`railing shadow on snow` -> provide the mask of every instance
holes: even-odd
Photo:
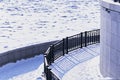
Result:
[[[60,57],[66,55],[64,54],[68,54],[68,52],[72,51],[79,48],[86,47],[86,46],[98,43],[100,43],[100,29],[95,30],[82,32],[79,34],[74,35],[69,37],[67,37],[51,45],[47,50],[44,55],[44,72],[46,80],[58,80],[60,79],[56,77],[54,73],[52,73],[50,68],[49,67],[53,62],[54,64],[54,61]]]

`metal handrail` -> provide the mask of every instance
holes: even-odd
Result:
[[[57,42],[50,46],[44,55],[44,72],[46,75],[46,80],[52,80],[52,79],[56,80],[57,76],[56,78],[55,75],[51,72],[51,68],[50,70],[49,67],[54,61],[55,60],[61,56],[64,56],[64,54],[68,54],[68,52],[72,51],[79,48],[85,47],[92,44],[99,43],[100,43],[100,29],[96,29],[98,30],[86,31],[79,34],[74,35],[69,37],[64,38],[64,39]],[[59,80],[58,78],[57,80]]]
[[[112,0],[115,2],[119,2],[120,4],[120,0]]]

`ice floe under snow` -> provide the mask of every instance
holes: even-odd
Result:
[[[21,47],[35,44],[40,43],[56,40],[61,39],[67,36],[71,36],[71,35],[79,33],[84,31],[96,29],[100,28],[100,9],[99,0],[1,0],[0,5],[0,51],[2,52]]]

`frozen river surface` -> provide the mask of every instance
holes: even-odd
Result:
[[[46,42],[60,39],[64,37],[79,33],[83,31],[91,30],[100,28],[100,8],[98,0],[0,0],[0,52],[2,52],[17,48],[34,44]]]

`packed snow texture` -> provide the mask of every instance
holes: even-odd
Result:
[[[17,48],[21,47],[35,44],[40,43],[56,40],[61,39],[67,36],[71,36],[71,35],[79,33],[83,31],[86,31],[100,28],[100,9],[99,0],[0,0],[0,51],[2,52]]]
[[[99,66],[100,64],[99,65],[100,60],[100,56],[96,56],[98,57],[95,57],[89,60],[79,64],[73,68],[68,72],[65,74],[62,80],[116,80],[109,77],[103,77],[100,72]]]
[[[43,70],[43,56],[41,55],[37,56],[36,57],[25,60],[18,61],[15,63],[10,63],[2,67],[0,67],[0,80],[40,80]]]

